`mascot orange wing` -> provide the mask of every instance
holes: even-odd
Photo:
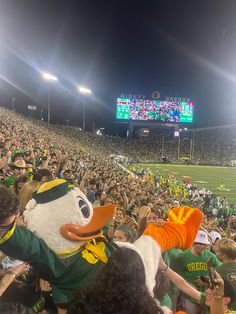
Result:
[[[148,225],[143,234],[150,236],[158,243],[160,247],[162,252],[173,248],[188,249],[192,245],[195,238],[198,230],[202,222],[204,215],[201,210],[197,208],[193,208],[185,206],[176,208],[172,208],[168,213],[169,220],[165,222],[164,227],[158,227],[153,224]]]

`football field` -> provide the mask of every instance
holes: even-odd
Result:
[[[166,175],[171,171],[177,178],[182,180],[189,176],[190,182],[195,184],[199,188],[209,188],[213,192],[221,196],[225,196],[229,202],[236,205],[236,168],[232,167],[203,166],[185,165],[161,164],[143,164],[140,166],[152,169],[155,168],[162,175]]]

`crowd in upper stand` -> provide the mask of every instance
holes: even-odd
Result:
[[[181,130],[179,138],[168,132],[164,135],[160,134],[154,138],[144,138],[140,139],[136,138],[132,139],[128,138],[123,138],[108,136],[101,136],[91,133],[82,133],[80,127],[75,127],[57,126],[73,137],[80,138],[85,146],[89,146],[89,143],[95,150],[97,147],[98,142],[99,144],[99,148],[107,154],[121,154],[127,156],[131,161],[138,162],[142,162],[159,161],[164,154],[171,162],[177,162],[181,156],[190,157],[191,161],[195,164],[226,165],[231,166],[231,161],[235,160],[236,150],[236,139],[234,135],[236,131],[236,125],[231,126],[217,127],[198,129]],[[190,156],[190,149],[191,151],[192,156]],[[180,151],[178,153],[178,147]]]

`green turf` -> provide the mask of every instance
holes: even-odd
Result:
[[[184,165],[162,164],[142,164],[142,167],[153,168],[157,169],[160,174],[168,174],[171,170],[177,178],[182,179],[187,176],[190,178],[191,183],[196,184],[199,188],[202,187],[211,189],[214,193],[224,196],[228,199],[230,203],[236,204],[236,168],[230,167],[224,167],[202,166]],[[223,182],[224,184],[224,189],[221,191],[220,187]]]

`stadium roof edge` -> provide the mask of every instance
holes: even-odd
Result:
[[[231,125],[226,125],[214,126],[210,127],[196,128],[192,128],[185,131],[185,132],[196,131],[206,130],[213,129],[225,128],[236,127],[236,124],[229,124]]]

